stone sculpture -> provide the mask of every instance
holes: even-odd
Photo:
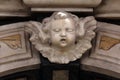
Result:
[[[39,50],[41,54],[45,57],[49,59],[49,61],[56,63],[65,64],[75,60],[81,57],[84,52],[91,48],[91,41],[92,39],[95,35],[94,31],[93,31],[96,27],[96,21],[93,16],[82,18],[78,18],[77,16],[70,13],[64,12],[54,12],[52,16],[44,19],[42,23],[34,21],[31,21],[27,23],[25,28],[26,28],[27,32],[31,33],[31,35],[30,40],[37,50]]]

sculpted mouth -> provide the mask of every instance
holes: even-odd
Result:
[[[65,42],[66,40],[67,39],[62,39],[59,41]]]

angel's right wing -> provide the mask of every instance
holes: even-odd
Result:
[[[31,36],[30,37],[30,41],[31,41],[34,46],[35,44],[35,49],[36,47],[39,51],[40,49],[38,48],[41,48],[43,43],[46,43],[44,42],[45,40],[45,35],[43,31],[42,30],[42,24],[39,22],[33,21],[29,21],[29,22],[25,24],[25,31],[29,33]]]

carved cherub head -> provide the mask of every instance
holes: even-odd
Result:
[[[81,33],[80,31],[79,18],[76,16],[66,12],[55,12],[52,16],[43,20],[43,30],[46,34],[47,35],[48,35],[44,41],[46,41],[50,43],[50,45],[61,49],[65,49],[70,47],[76,44],[79,37],[80,38],[82,35],[83,37],[83,30]]]
[[[33,21],[29,22],[27,29],[31,31],[28,31],[32,33],[30,40],[37,50],[39,50],[41,54],[45,57],[49,59],[49,61],[56,63],[63,63],[61,64],[70,63],[68,62],[73,61],[81,57],[83,53],[89,49],[90,47],[91,49],[91,41],[92,39],[95,35],[94,31],[93,31],[96,27],[96,20],[92,17],[79,18],[76,16],[70,13],[64,12],[56,12],[51,16],[49,17],[44,19],[42,23]]]

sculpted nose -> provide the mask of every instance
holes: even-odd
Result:
[[[65,37],[66,36],[66,32],[65,31],[61,31],[61,35],[60,33],[61,37]]]

